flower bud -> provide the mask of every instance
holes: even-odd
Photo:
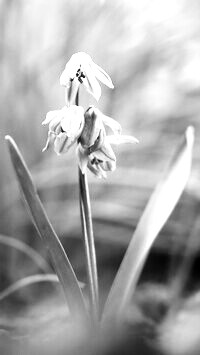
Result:
[[[101,142],[100,138],[101,138],[104,132],[104,128],[101,119],[97,113],[95,108],[91,105],[87,111],[86,111],[84,116],[85,120],[85,122],[83,130],[80,139],[81,145],[85,148],[89,148],[93,146],[98,140],[100,145]]]

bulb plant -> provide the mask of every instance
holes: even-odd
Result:
[[[97,321],[99,317],[99,303],[98,278],[94,237],[88,184],[87,177],[87,167],[96,177],[103,178],[107,178],[107,172],[115,170],[116,166],[116,156],[110,144],[135,143],[139,141],[134,137],[121,135],[121,127],[119,123],[113,119],[105,115],[97,108],[93,106],[89,106],[85,112],[79,101],[79,90],[81,85],[98,101],[101,95],[101,88],[98,80],[105,84],[110,88],[114,88],[111,78],[104,70],[94,63],[88,54],[79,52],[73,55],[66,65],[60,77],[60,83],[65,89],[65,106],[60,110],[52,111],[47,113],[46,118],[43,122],[44,125],[49,125],[48,138],[43,151],[47,150],[53,144],[54,150],[57,154],[67,153],[69,149],[73,144],[77,145],[76,152],[79,168],[80,211],[82,226],[82,234],[84,238],[85,249],[87,264],[87,269],[90,292],[91,313],[94,321]],[[113,134],[109,136],[106,131],[106,126],[110,128]]]
[[[112,146],[127,143],[137,143],[138,141],[134,136],[122,135],[122,127],[117,121],[103,113],[96,107],[91,105],[86,108],[81,107],[80,90],[82,86],[88,93],[88,97],[92,96],[98,101],[101,96],[101,87],[99,81],[111,89],[114,88],[111,78],[102,68],[95,64],[88,54],[80,52],[72,55],[60,77],[60,83],[64,88],[65,104],[63,108],[48,112],[42,124],[48,126],[48,136],[43,152],[52,147],[57,155],[66,154],[72,146],[76,144],[76,153],[78,169],[78,177],[80,213],[83,239],[85,247],[89,291],[89,306],[87,306],[75,273],[67,255],[60,241],[49,220],[38,195],[29,171],[23,158],[15,142],[10,136],[6,136],[12,161],[21,189],[38,232],[50,254],[54,269],[62,286],[72,317],[77,320],[84,319],[96,326],[110,324],[119,324],[123,322],[123,314],[130,303],[143,267],[150,249],[157,236],[173,210],[187,182],[191,168],[194,133],[193,127],[188,127],[180,144],[177,149],[169,166],[152,195],[141,217],[109,293],[103,312],[99,315],[99,286],[91,208],[87,175],[88,169],[95,177],[106,179],[108,173],[116,170],[116,156]]]

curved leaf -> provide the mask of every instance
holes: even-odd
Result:
[[[49,273],[50,269],[50,267],[46,260],[36,251],[28,245],[25,243],[13,237],[0,234],[0,244],[3,244],[7,246],[8,247],[14,248],[19,251],[25,254],[26,255],[36,263],[38,267],[46,273]]]
[[[6,136],[11,158],[16,175],[32,218],[38,232],[48,250],[57,275],[62,285],[70,309],[75,316],[86,316],[87,314],[86,308],[81,290],[78,283],[76,276],[64,249],[57,236],[47,216],[39,197],[31,177],[30,173],[20,152],[14,140],[10,136]]]
[[[134,291],[150,249],[157,236],[173,210],[185,186],[189,176],[191,167],[194,136],[194,131],[193,127],[188,127],[184,137],[173,158],[169,167],[153,193],[150,199],[138,224],[118,272],[115,278],[104,309],[103,320],[116,319],[120,320],[122,317],[123,311],[129,302]]]

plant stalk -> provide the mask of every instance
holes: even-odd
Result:
[[[79,168],[79,189],[80,209],[81,221],[84,240],[86,258],[87,266],[87,270],[89,286],[90,294],[90,303],[92,314],[93,321],[97,324],[99,316],[99,299],[98,280],[97,267],[95,246],[94,239],[93,227],[91,209],[90,198],[89,193],[89,189],[86,172],[84,175]],[[76,96],[75,104],[78,106],[79,104],[79,91]]]
[[[82,227],[84,240],[86,257],[88,278],[90,291],[91,308],[92,310],[93,319],[96,323],[98,320],[99,306],[98,277],[97,272],[96,253],[95,249],[93,229],[91,211],[89,192],[87,178],[86,174],[82,174],[82,173],[79,167],[79,177],[80,199],[80,207]]]

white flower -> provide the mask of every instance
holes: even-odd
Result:
[[[101,88],[99,84],[98,80],[110,88],[114,87],[110,77],[102,68],[95,64],[89,55],[83,52],[78,52],[73,55],[67,63],[64,70],[61,75],[60,80],[60,84],[65,87],[65,97],[67,106],[74,103],[75,98],[79,88],[80,84],[84,85],[89,93],[93,95],[98,102],[101,95]]]
[[[116,167],[116,157],[110,145],[107,141],[106,136],[104,136],[104,138],[103,142],[100,146],[100,147],[93,151],[93,146],[92,149],[88,148],[83,148],[80,142],[77,148],[77,154],[80,168],[83,174],[86,172],[86,168],[88,167],[90,171],[98,177],[101,178],[107,178],[106,171],[114,171]]]
[[[48,138],[45,146],[43,151],[47,150],[49,146],[53,144],[55,152],[58,154],[67,152],[72,145],[76,142],[80,135],[83,129],[84,123],[84,109],[80,106],[73,105],[69,107],[64,107],[60,110],[51,111],[47,113],[46,118],[41,124],[45,125],[49,124]]]
[[[104,115],[97,109],[91,106],[85,113],[85,123],[81,135],[79,139],[79,144],[77,148],[77,154],[80,168],[83,174],[85,173],[87,168],[99,178],[106,178],[106,171],[114,171],[116,167],[116,156],[110,144],[136,143],[139,141],[134,137],[121,135],[121,126],[116,121],[109,117]],[[114,133],[113,135],[106,135],[104,124],[110,127]]]

